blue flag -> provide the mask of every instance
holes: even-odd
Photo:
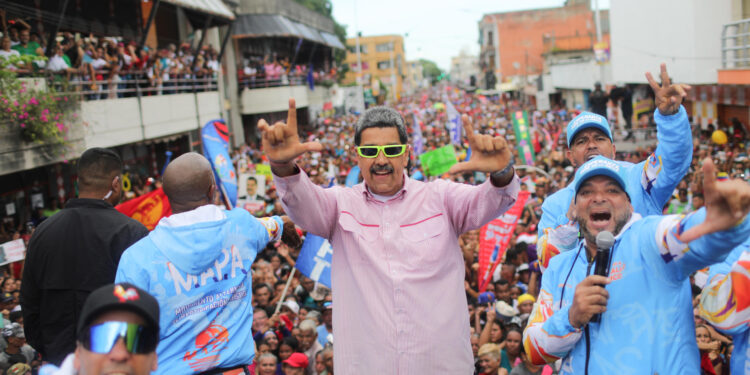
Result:
[[[412,126],[413,136],[413,145],[415,154],[418,155],[424,153],[424,137],[423,139],[421,128],[420,128],[416,113],[413,113],[413,122]]]
[[[313,280],[324,285],[331,289],[331,274],[332,248],[328,240],[318,236],[308,233],[306,236],[296,263],[296,268],[303,274]]]
[[[355,166],[350,169],[350,170],[345,182],[346,187],[351,187],[359,183],[359,178],[360,170],[359,166]]]
[[[211,120],[202,129],[201,133],[203,150],[204,155],[208,159],[212,166],[217,185],[225,199],[232,207],[236,207],[237,195],[237,177],[228,151],[229,135],[227,125],[221,120]]]
[[[444,96],[445,105],[448,122],[446,126],[449,131],[451,137],[451,141],[453,144],[460,145],[461,143],[461,117],[459,113],[455,108],[452,103],[447,96]]]

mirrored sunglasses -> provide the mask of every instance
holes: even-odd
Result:
[[[88,332],[83,334],[82,341],[83,347],[89,351],[101,354],[106,354],[110,352],[121,337],[124,341],[127,351],[132,354],[144,354],[154,352],[158,343],[158,332],[153,327],[147,327],[134,323],[112,321],[94,325],[88,328]]]

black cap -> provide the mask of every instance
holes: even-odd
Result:
[[[158,301],[147,292],[129,283],[119,283],[106,285],[97,289],[88,296],[83,306],[77,329],[79,337],[83,334],[84,329],[93,321],[104,312],[120,310],[126,310],[137,314],[143,318],[149,326],[154,327],[158,333],[159,329],[159,308]]]

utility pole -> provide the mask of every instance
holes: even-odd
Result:
[[[602,42],[602,36],[601,25],[599,4],[598,0],[593,0],[594,4],[594,10],[595,22],[596,30],[597,44]],[[599,63],[599,81],[602,85],[602,87],[606,89],[605,76],[604,78],[605,73],[605,69],[604,62]]]
[[[359,107],[360,112],[364,112],[365,108],[363,87],[362,78],[362,66],[360,46],[360,42],[361,32],[357,30],[357,23],[356,0],[354,3],[355,20],[356,42],[357,69],[356,81],[357,85],[357,99]]]
[[[391,42],[390,54],[391,76],[391,84],[392,98],[395,104],[396,100],[397,102],[396,91],[396,83],[395,66],[394,62],[395,46],[395,38]]]

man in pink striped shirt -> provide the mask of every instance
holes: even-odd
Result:
[[[333,248],[332,273],[332,292],[336,308],[333,315],[334,357],[336,372],[345,374],[472,374],[474,369],[464,284],[464,263],[457,241],[460,234],[479,227],[502,214],[515,202],[519,188],[519,181],[514,172],[511,152],[503,138],[474,134],[471,122],[464,114],[462,121],[472,152],[470,160],[453,166],[450,173],[474,171],[490,173],[488,181],[478,187],[441,180],[424,183],[406,177],[404,173],[410,152],[403,118],[396,110],[383,107],[370,108],[360,118],[355,128],[355,152],[365,182],[349,188],[339,187],[324,189],[314,184],[294,163],[295,158],[306,152],[321,151],[323,146],[316,142],[300,143],[297,131],[295,102],[290,98],[287,123],[278,122],[271,126],[261,119],[258,126],[262,133],[263,150],[270,161],[275,183],[284,208],[293,221],[309,232],[329,239]]]

